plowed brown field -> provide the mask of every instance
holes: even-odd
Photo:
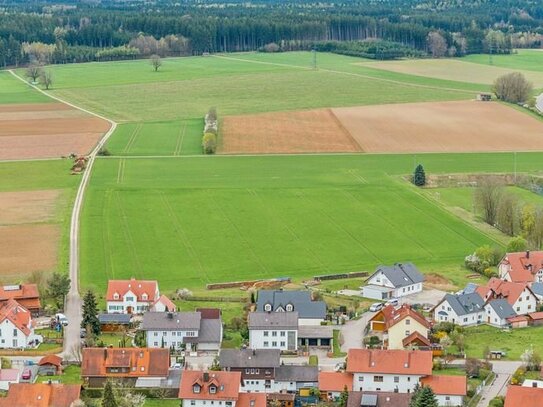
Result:
[[[44,222],[49,221],[54,218],[62,191],[60,190],[45,190],[41,191],[0,192],[0,226],[30,223]]]
[[[52,158],[75,153],[81,155],[87,154],[109,128],[109,123],[98,118],[88,115],[83,112],[61,103],[50,103],[46,104],[29,104],[7,105],[0,106],[0,160],[11,159]]]

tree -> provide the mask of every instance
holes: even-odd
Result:
[[[475,200],[477,205],[483,213],[483,218],[485,222],[492,226],[495,226],[496,220],[497,210],[502,192],[503,188],[495,181],[490,179],[481,179],[475,192]]]
[[[55,303],[58,309],[63,309],[64,301],[65,296],[68,294],[70,287],[71,282],[69,276],[63,273],[54,272],[51,277],[48,281],[47,286],[47,293],[49,296]]]
[[[53,75],[51,71],[49,70],[42,70],[41,74],[40,75],[40,80],[42,84],[45,88],[47,91],[52,86],[53,82]]]
[[[202,141],[203,150],[205,154],[213,154],[216,152],[217,142],[217,138],[215,134],[209,132],[204,134]]]
[[[42,72],[42,67],[38,63],[34,62],[27,67],[26,72],[26,76],[32,80],[32,83],[36,83]]]
[[[533,346],[530,346],[529,348],[525,350],[523,354],[521,355],[521,359],[523,362],[526,368],[526,370],[531,371],[539,371],[540,369],[541,362],[541,358],[538,353],[534,352]]]
[[[118,404],[116,400],[111,381],[108,380],[105,385],[104,390],[102,401],[101,405],[103,406],[101,407],[118,407]]]
[[[507,253],[522,252],[527,250],[528,248],[528,244],[526,240],[521,236],[517,236],[510,239],[507,245],[506,250]]]
[[[438,407],[439,405],[433,391],[430,387],[426,386],[418,386],[418,383],[415,387],[414,391],[409,407]]]
[[[162,63],[161,57],[159,55],[155,54],[152,54],[150,58],[150,63],[154,69],[155,73],[161,67]]]
[[[465,362],[465,366],[466,374],[470,377],[478,377],[480,372],[481,364],[478,359],[472,358],[467,358]]]
[[[427,39],[428,47],[433,58],[440,58],[446,55],[448,47],[447,48],[447,43],[444,37],[440,33],[436,31],[431,31],[428,35]]]
[[[512,72],[501,76],[496,79],[492,89],[498,99],[512,103],[525,103],[531,95],[533,90],[533,84],[528,81],[522,73],[516,72]]]
[[[81,327],[86,329],[89,328],[94,335],[98,336],[100,333],[100,324],[97,315],[98,313],[96,301],[94,293],[92,291],[88,290],[85,295],[83,301],[83,314],[82,318]]]
[[[344,386],[344,387],[339,397],[339,407],[346,407],[349,395],[349,392],[347,386]]]
[[[426,183],[426,179],[425,172],[423,167],[420,163],[415,169],[413,177],[413,184],[420,187],[425,185]]]
[[[502,193],[496,210],[496,225],[499,230],[510,236],[514,236],[518,229],[519,225],[518,197],[512,193]]]

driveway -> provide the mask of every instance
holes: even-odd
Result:
[[[515,370],[523,364],[517,361],[492,361],[493,370],[496,375],[494,382],[487,386],[485,386],[481,394],[482,396],[477,406],[478,407],[487,407],[489,402],[495,397],[500,396],[498,395],[504,396],[506,392],[508,383]]]
[[[363,313],[359,319],[347,321],[345,324],[340,327],[340,329],[343,339],[343,343],[341,346],[341,351],[346,352],[352,348],[361,348],[365,329],[369,321],[375,314],[375,312],[368,312]]]
[[[407,304],[429,304],[436,305],[444,296],[446,292],[441,290],[435,289],[424,289],[422,292],[399,298],[400,304],[406,303]],[[360,290],[353,290],[345,289],[337,291],[337,294],[348,296],[355,296],[362,297]],[[379,300],[375,300],[376,302]]]

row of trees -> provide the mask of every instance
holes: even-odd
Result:
[[[204,154],[214,154],[217,148],[218,128],[218,119],[217,112],[216,108],[211,107],[205,117],[204,122],[204,130],[202,140],[202,146]]]

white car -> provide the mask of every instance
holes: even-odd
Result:
[[[383,307],[383,303],[375,303],[370,306],[369,311],[374,312],[376,312],[382,309]]]
[[[398,306],[399,304],[399,303],[398,299],[394,298],[390,299],[386,302],[386,305]]]

